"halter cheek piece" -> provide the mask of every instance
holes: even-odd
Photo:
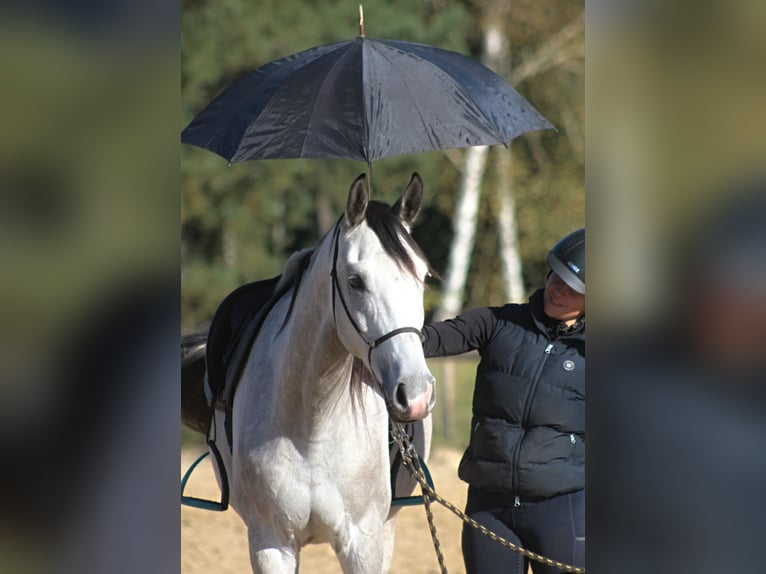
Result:
[[[337,325],[335,306],[336,295],[339,298],[348,319],[353,327],[368,347],[368,352],[367,363],[371,372],[375,373],[372,368],[371,358],[372,350],[394,336],[405,333],[415,333],[422,342],[423,336],[421,331],[414,327],[403,327],[395,329],[375,339],[372,338],[361,330],[353,318],[348,307],[338,283],[336,266],[338,257],[339,248],[340,220],[336,225],[333,239],[334,243],[332,268],[331,272],[333,296],[332,297],[332,307],[334,320]]]

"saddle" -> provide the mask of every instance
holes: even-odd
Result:
[[[248,325],[260,314],[264,316],[276,301],[272,301],[276,286],[281,276],[245,284],[232,291],[220,304],[210,325],[207,338],[206,356],[207,376],[205,383],[205,390],[208,401],[211,405],[223,398],[226,384],[226,373],[236,347],[242,339]]]
[[[281,276],[242,285],[229,294],[219,306],[212,320],[208,333],[206,352],[206,363],[207,369],[204,385],[205,393],[209,406],[225,410],[225,426],[229,447],[232,445],[232,423],[231,410],[234,394],[249,352],[266,317],[276,303],[293,285],[287,284],[277,289]]]

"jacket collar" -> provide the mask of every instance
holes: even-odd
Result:
[[[540,332],[546,334],[551,340],[559,338],[571,338],[585,340],[585,321],[583,317],[579,324],[572,331],[567,331],[566,328],[562,329],[562,323],[549,317],[544,313],[543,294],[544,289],[540,288],[531,295],[529,299],[529,307],[530,313],[536,326]]]

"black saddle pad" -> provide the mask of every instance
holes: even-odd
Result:
[[[258,313],[274,295],[277,284],[281,276],[250,283],[239,287],[228,295],[219,306],[210,325],[207,342],[206,359],[209,386],[214,398],[219,397],[224,389],[227,365],[229,361],[231,352],[237,345],[248,323],[254,319]]]

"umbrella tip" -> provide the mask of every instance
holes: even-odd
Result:
[[[365,37],[364,25],[364,19],[363,8],[362,4],[359,4],[359,23],[360,35],[361,37]]]

